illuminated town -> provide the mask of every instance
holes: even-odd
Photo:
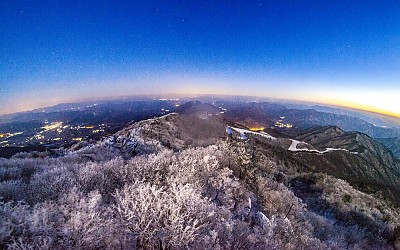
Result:
[[[250,127],[249,130],[251,131],[255,131],[255,132],[259,131],[263,131],[264,129],[264,127]]]
[[[139,120],[167,114],[175,111],[176,108],[180,106],[181,102],[178,98],[141,101],[131,101],[102,104],[90,103],[74,104],[40,110],[33,118],[35,122],[29,123],[25,123],[21,121],[0,124],[0,147],[32,147],[41,146],[53,148],[64,147],[68,147],[81,141],[96,140],[124,126],[133,120]]]
[[[0,133],[0,146],[5,147],[17,147],[33,145],[41,145],[60,146],[64,144],[69,144],[73,142],[78,142],[83,140],[89,138],[94,135],[103,133],[110,127],[105,124],[94,125],[82,124],[74,126],[65,124],[66,123],[59,121],[55,122],[45,122],[43,127],[37,128],[32,131],[19,132],[11,133]]]
[[[285,123],[283,120],[286,118],[283,116],[277,121],[276,121],[274,126],[276,127],[283,128],[292,128],[293,126],[293,125],[289,123]]]

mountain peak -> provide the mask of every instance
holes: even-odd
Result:
[[[205,103],[203,103],[199,101],[190,101],[178,107],[177,112],[181,114],[188,115],[197,115],[206,113],[209,114],[216,114],[220,112],[221,110],[222,109],[211,104]]]

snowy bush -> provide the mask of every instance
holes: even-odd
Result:
[[[160,188],[147,183],[137,182],[127,186],[115,194],[116,201],[115,210],[123,225],[130,231],[131,231],[136,239],[136,248],[159,249],[182,248],[193,243],[201,229],[207,226],[207,222],[213,215],[212,207],[208,199],[203,198],[189,185],[177,185],[173,184],[168,188]]]

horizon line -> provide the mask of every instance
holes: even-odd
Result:
[[[213,94],[197,93],[199,94],[167,93],[163,94],[147,93],[149,94],[125,95],[106,96],[100,97],[91,97],[72,100],[68,100],[62,101],[44,106],[40,106],[29,109],[19,110],[14,112],[8,113],[0,113],[0,117],[3,116],[16,115],[16,114],[33,112],[36,110],[50,108],[58,105],[65,104],[73,104],[89,102],[96,101],[109,101],[133,98],[152,98],[167,97],[165,96],[172,97],[170,96],[185,98],[191,98],[212,96],[217,97],[246,98],[269,99],[269,101],[273,100],[277,102],[300,103],[312,105],[321,105],[344,109],[349,109],[361,112],[371,113],[375,115],[382,115],[387,116],[391,118],[400,119],[400,113],[394,113],[394,112],[378,108],[361,104],[346,102],[342,101],[332,102],[315,101],[286,98],[281,98],[265,96],[240,95],[226,94]],[[265,102],[268,100],[262,100]]]

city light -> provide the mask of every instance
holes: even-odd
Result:
[[[45,129],[45,131],[53,130],[62,128],[62,126],[63,122],[53,122],[49,125],[45,125],[45,126],[41,128]]]

